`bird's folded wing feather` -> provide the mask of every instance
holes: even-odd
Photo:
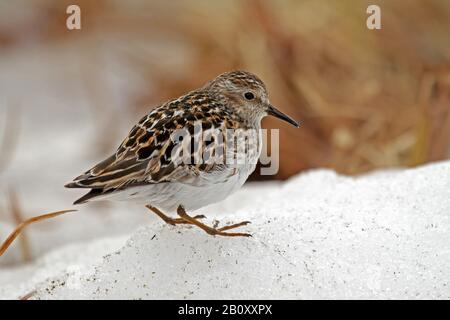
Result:
[[[210,129],[214,127],[225,128],[225,123],[221,117],[209,114],[207,118],[200,112],[196,112],[196,108],[191,107],[180,113],[178,108],[170,108],[170,104],[163,108],[159,108],[143,118],[137,125],[133,127],[129,134],[119,147],[116,153],[76,178],[65,187],[72,188],[86,188],[107,190],[118,189],[133,185],[156,183],[170,181],[189,183],[198,183],[206,182],[209,172],[225,176],[231,174],[225,164],[194,164],[176,163],[171,157],[176,148],[182,148],[182,143],[174,143],[171,139],[171,135],[177,129],[186,129],[192,133],[190,120],[198,120],[204,128]]]

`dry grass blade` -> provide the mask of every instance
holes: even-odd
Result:
[[[36,290],[34,290],[21,297],[20,298],[19,300],[29,300],[36,292]]]
[[[76,211],[78,210],[62,210],[33,217],[29,219],[24,221],[19,225],[16,228],[8,237],[3,243],[0,248],[0,255],[1,257],[4,253],[25,227],[31,224],[48,219],[67,213]]]
[[[13,189],[10,189],[9,195],[10,201],[10,210],[16,224],[19,225],[24,221],[23,215],[19,201],[16,194]],[[30,262],[31,258],[30,248],[28,239],[26,236],[26,232],[23,232],[19,238],[19,240],[22,256],[24,262]]]

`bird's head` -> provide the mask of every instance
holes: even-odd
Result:
[[[244,71],[232,71],[220,75],[209,83],[205,85],[204,89],[213,92],[218,95],[224,100],[226,105],[232,107],[239,114],[246,119],[252,121],[260,121],[265,115],[272,115],[297,127],[300,125],[297,122],[270,104],[266,87],[262,80],[252,73]]]

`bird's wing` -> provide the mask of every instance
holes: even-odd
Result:
[[[213,163],[208,164],[202,163],[195,163],[195,159],[191,159],[191,164],[182,161],[187,154],[185,149],[187,141],[181,142],[174,142],[174,135],[177,129],[184,130],[195,136],[196,132],[195,124],[201,125],[203,134],[209,130],[219,128],[221,129],[236,126],[237,121],[230,123],[222,117],[220,113],[224,109],[214,105],[204,97],[191,94],[163,105],[144,117],[133,128],[114,154],[98,164],[65,186],[69,188],[93,188],[93,197],[98,193],[110,192],[134,185],[174,181],[192,184],[200,184],[208,180],[208,173],[221,174],[225,175],[229,174],[226,165]],[[177,162],[173,158],[173,154],[178,154]],[[204,103],[208,103],[208,109],[204,108]]]

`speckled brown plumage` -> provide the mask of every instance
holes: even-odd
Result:
[[[143,117],[131,130],[114,154],[76,178],[65,187],[72,188],[90,188],[90,192],[76,201],[75,205],[89,200],[119,193],[125,190],[133,190],[126,195],[137,196],[141,190],[146,190],[141,197],[148,197],[147,205],[157,203],[158,207],[174,208],[183,205],[194,209],[207,203],[205,199],[196,204],[189,205],[181,202],[191,202],[188,196],[177,198],[177,192],[189,193],[197,190],[190,187],[200,187],[210,191],[221,184],[234,183],[237,187],[224,188],[225,196],[242,184],[254,169],[261,150],[261,141],[257,140],[253,145],[246,145],[245,150],[228,150],[227,142],[228,137],[225,133],[226,129],[259,130],[262,117],[268,114],[274,115],[294,124],[293,120],[280,113],[269,104],[265,85],[257,76],[244,71],[234,71],[219,76],[201,88],[159,106]],[[194,159],[198,154],[213,156],[221,150],[226,150],[221,152],[247,153],[247,160],[255,160],[255,163],[238,166],[228,163],[181,162],[172,155],[181,152],[183,145],[172,137],[181,130],[185,130],[193,136],[199,135],[203,136],[208,135],[213,136],[212,140],[203,142],[190,150],[190,157]],[[154,185],[162,185],[154,188],[154,198],[147,190]],[[161,192],[169,193],[166,198],[161,196]],[[172,195],[171,184],[176,185]],[[222,136],[217,136],[218,131]]]

